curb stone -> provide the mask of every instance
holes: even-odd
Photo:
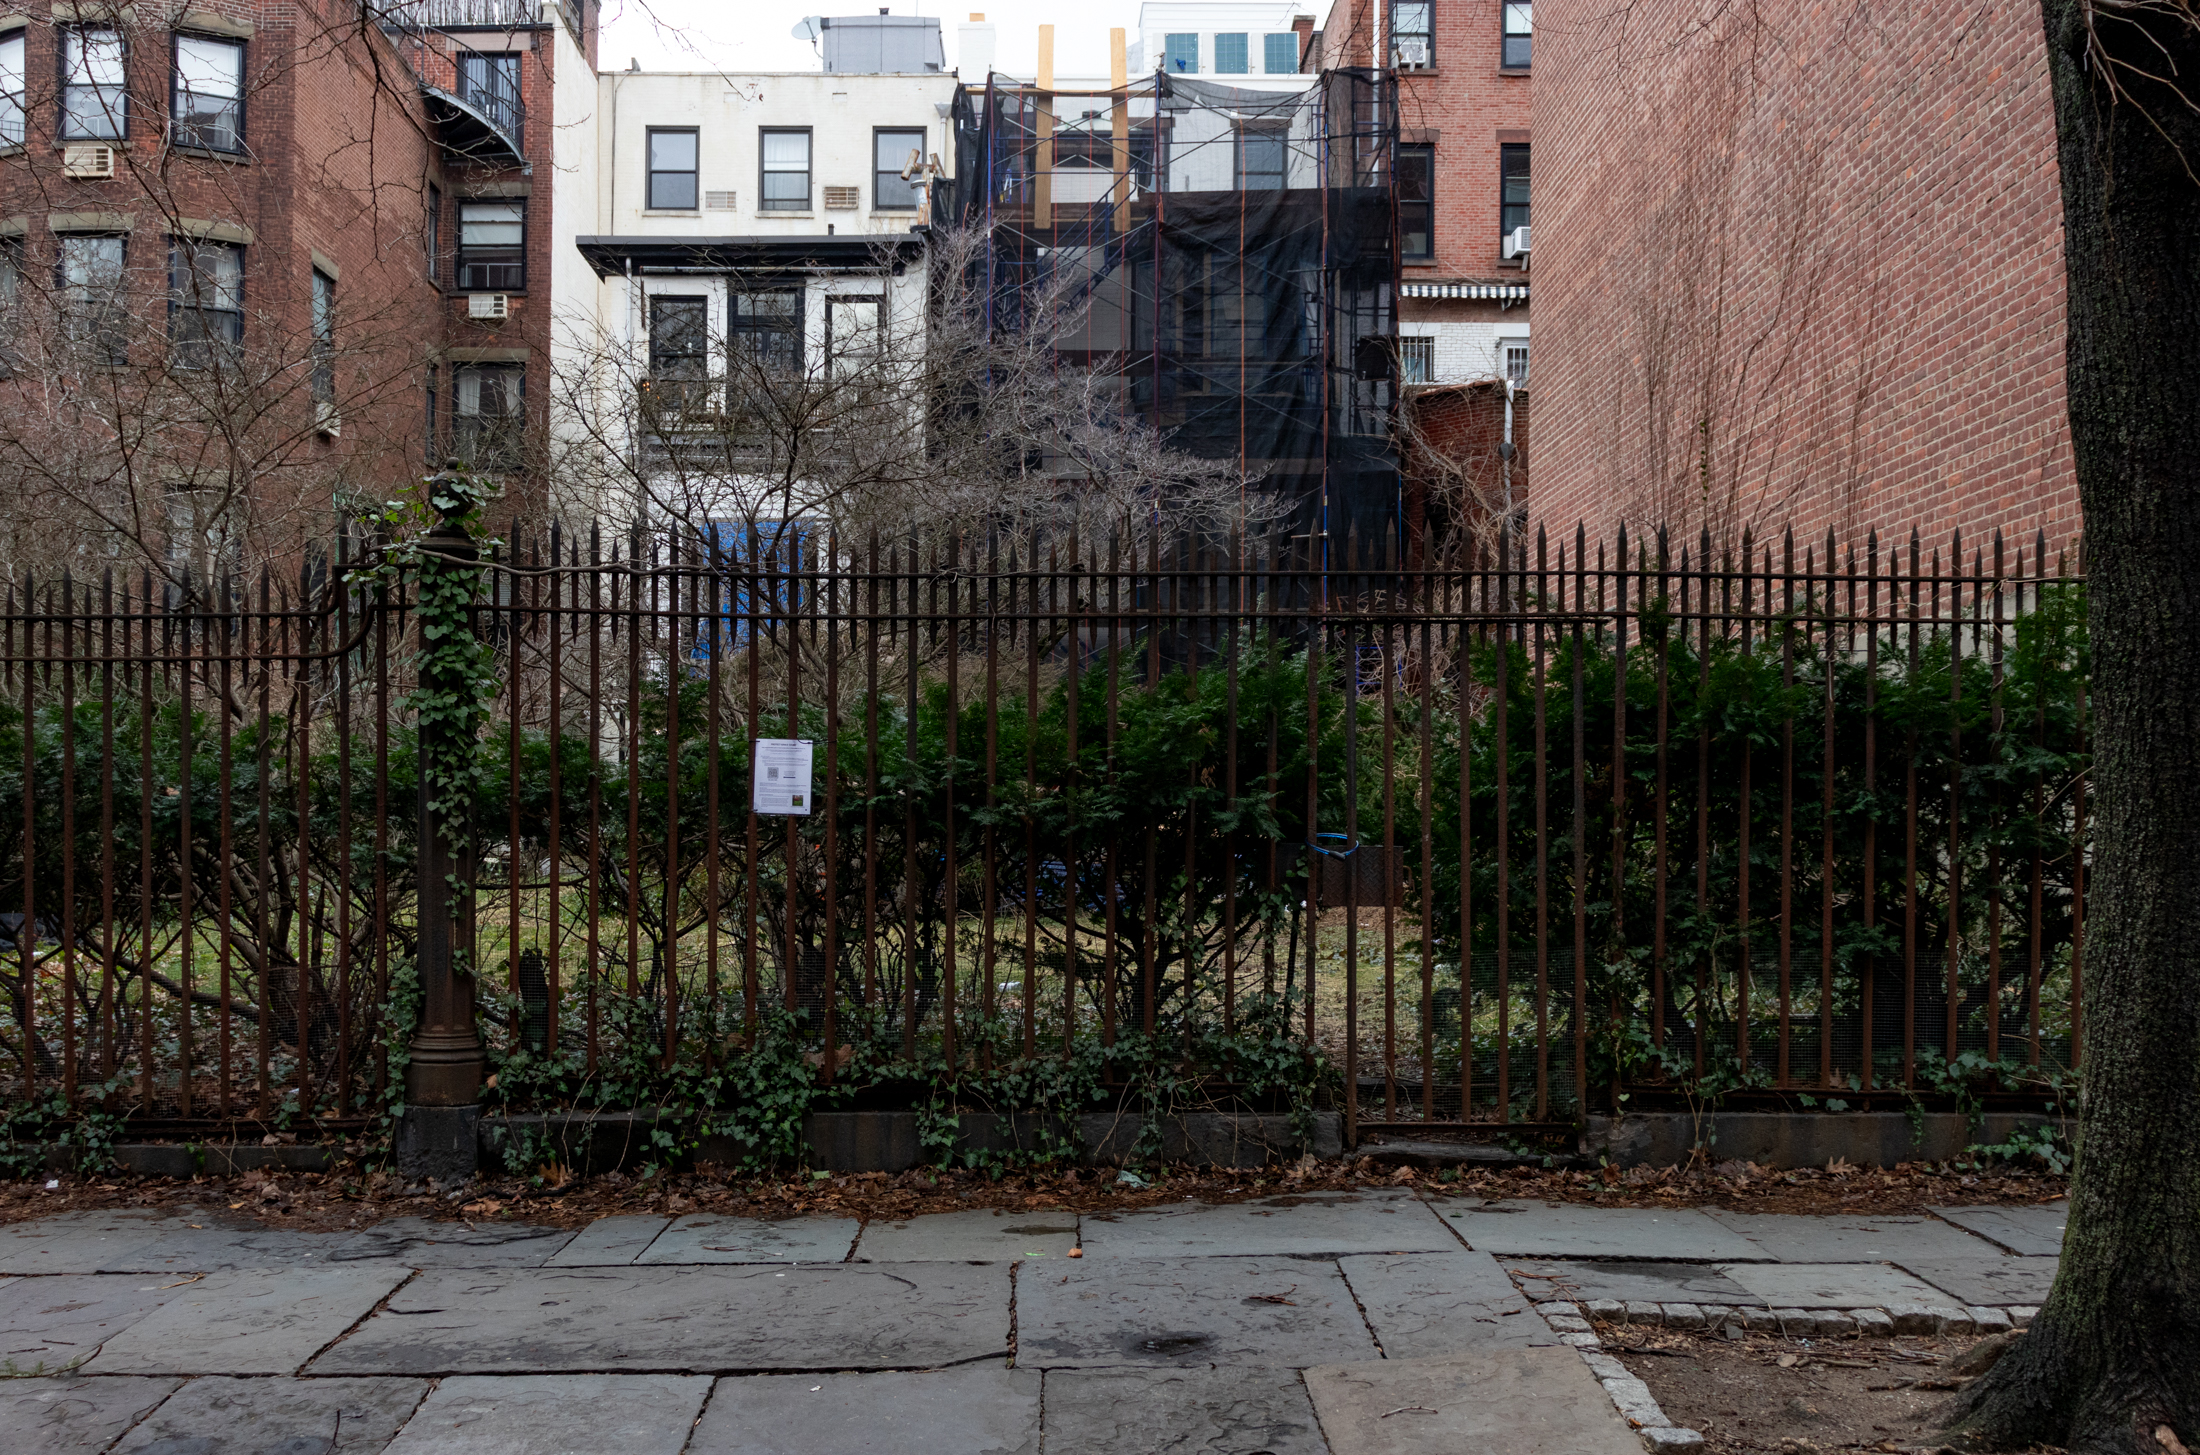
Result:
[[[1619,1412],[1652,1451],[1701,1449],[1705,1441],[1698,1431],[1674,1426],[1644,1382],[1630,1374],[1619,1360],[1604,1351],[1594,1332],[1572,1332],[1559,1325],[1583,1323],[1573,1304],[1561,1304],[1538,1310],[1562,1340],[1574,1346]],[[1598,1304],[1592,1303],[1588,1312],[1595,1316]],[[1652,1305],[1661,1322],[1664,1315]]]

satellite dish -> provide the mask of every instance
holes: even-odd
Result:
[[[819,37],[824,27],[822,17],[808,16],[799,21],[790,32],[793,38],[814,41]]]

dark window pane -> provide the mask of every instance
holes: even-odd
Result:
[[[1532,0],[1507,0],[1503,7],[1503,49],[1501,65],[1506,68],[1529,68],[1532,57]]]
[[[1398,147],[1396,176],[1401,253],[1407,257],[1426,257],[1432,255],[1433,147],[1416,144]]]
[[[1530,148],[1525,145],[1506,145],[1501,147],[1501,232],[1507,234],[1520,227],[1530,225]]]
[[[652,130],[648,136],[648,208],[660,210],[692,210],[696,208],[699,143],[698,133],[691,130]]]
[[[913,152],[920,160],[927,140],[925,131],[895,130],[875,132],[873,206],[878,209],[907,210],[917,208],[923,183],[920,175],[906,180],[900,174],[910,164]]]

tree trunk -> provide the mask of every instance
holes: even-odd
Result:
[[[1955,1402],[1955,1426],[1975,1449],[2054,1443],[2077,1451],[2157,1454],[2200,1445],[2200,182],[2200,119],[2184,96],[2137,73],[2165,74],[2187,88],[2200,73],[2200,33],[2185,2],[2111,8],[2102,0],[2042,0],[2058,133],[2066,235],[2069,419],[2086,525],[2094,720],[2095,849],[2083,994],[2082,1133],[2061,1265],[2050,1297],[2024,1340]]]

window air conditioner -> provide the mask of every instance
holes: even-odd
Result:
[[[1430,66],[1430,46],[1428,40],[1419,38],[1397,40],[1395,47],[1398,67],[1402,69],[1424,69]]]
[[[468,297],[468,318],[475,320],[503,320],[509,317],[509,295],[500,293],[474,293]]]
[[[1528,256],[1530,252],[1530,226],[1523,225],[1506,234],[1502,244],[1501,254],[1504,259]]]
[[[115,174],[115,148],[102,144],[70,144],[63,149],[63,172],[65,177],[73,179],[99,179],[112,178]]]
[[[332,439],[340,437],[341,431],[341,421],[337,406],[331,401],[315,401],[315,428],[317,433]]]
[[[827,186],[823,189],[825,207],[829,210],[853,210],[859,208],[861,195],[860,188],[853,186]]]

